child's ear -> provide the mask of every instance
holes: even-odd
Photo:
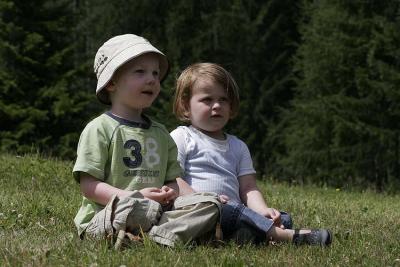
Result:
[[[189,118],[190,112],[186,110],[183,112],[183,114],[185,118]]]
[[[188,105],[184,105],[183,115],[187,118],[189,119],[190,113],[190,109]]]
[[[105,88],[108,92],[114,92],[116,89],[116,85],[114,81],[112,80],[110,81],[109,81]]]

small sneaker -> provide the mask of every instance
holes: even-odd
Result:
[[[332,240],[332,235],[330,231],[325,229],[312,229],[310,233],[302,234],[299,233],[300,229],[296,229],[293,238],[293,244],[298,245],[318,245],[323,247],[328,246],[331,244]]]

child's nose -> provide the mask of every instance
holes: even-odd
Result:
[[[217,109],[221,107],[221,103],[218,101],[216,101],[214,102],[212,107],[214,108],[212,109]]]
[[[151,74],[149,75],[148,75],[147,79],[148,83],[155,83],[157,79],[158,78]]]

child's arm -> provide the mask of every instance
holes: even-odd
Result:
[[[180,177],[179,177],[177,178],[176,179],[177,185],[179,189],[179,195],[185,195],[190,194],[195,192],[191,186],[184,180]]]
[[[176,179],[179,190],[180,196],[189,194],[197,192],[185,181],[185,180],[179,177]],[[229,197],[228,197],[225,195],[219,195],[218,198],[219,199],[221,203],[226,203],[229,201]]]
[[[239,187],[240,195],[241,199],[245,205],[249,208],[266,217],[270,218],[274,221],[276,225],[281,226],[280,217],[280,212],[277,210],[272,208],[268,208],[263,196],[258,188],[256,184],[256,177],[252,174],[248,174],[250,175],[239,176]]]
[[[80,187],[82,192],[84,196],[102,205],[105,205],[109,202],[113,195],[117,195],[119,197],[125,197],[131,195],[133,191],[119,189],[104,182],[99,180],[92,176],[86,173],[80,172]],[[145,188],[139,191],[145,198],[151,199],[160,203],[161,204],[167,204],[167,196],[172,193],[168,193],[164,190],[154,187],[149,188]]]

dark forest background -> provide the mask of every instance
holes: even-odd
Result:
[[[175,78],[190,63],[209,61],[221,64],[232,73],[240,87],[241,103],[239,116],[229,123],[227,131],[238,136],[248,144],[260,178],[268,177],[293,183],[311,183],[340,187],[368,187],[373,189],[399,192],[400,186],[400,1],[396,0],[292,0],[149,0],[126,1],[84,0],[48,0],[16,1],[0,0],[0,151],[18,153],[36,152],[73,160],[80,133],[88,121],[108,108],[96,100],[93,67],[94,55],[101,44],[114,35],[132,33],[145,37],[168,56],[171,66],[171,71],[156,102],[148,113],[172,131],[179,123],[172,114],[172,98]]]

